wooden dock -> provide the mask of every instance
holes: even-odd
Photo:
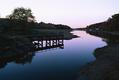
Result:
[[[64,42],[63,38],[64,40],[63,35],[54,35],[52,36],[39,36],[33,37],[31,36],[29,37],[32,42],[37,50],[42,50],[54,48],[61,47],[59,48],[64,48]]]

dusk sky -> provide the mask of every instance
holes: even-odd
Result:
[[[0,0],[0,16],[3,17],[4,17],[12,12],[14,8],[18,7],[22,7],[29,8],[32,10],[33,14],[36,18],[37,21],[40,22],[42,21],[47,23],[64,24],[68,25],[72,27],[85,27],[90,24],[99,22],[107,20],[110,16],[114,14],[119,13],[119,0]]]

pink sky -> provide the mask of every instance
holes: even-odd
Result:
[[[104,21],[109,17],[114,14],[117,13],[119,13],[119,0],[1,0],[0,3],[0,15],[1,17],[5,17],[7,15],[11,13],[14,8],[19,7],[31,8],[33,13],[36,18],[37,21],[39,22],[43,21],[43,22],[59,24],[64,24],[68,25],[72,27],[85,27],[90,24],[99,22]]]

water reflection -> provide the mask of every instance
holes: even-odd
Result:
[[[81,66],[87,64],[87,63],[95,60],[95,58],[92,53],[96,48],[100,47],[105,45],[105,42],[102,41],[101,38],[95,37],[85,33],[86,32],[80,31],[75,32],[71,32],[81,37],[77,38],[74,38],[70,40],[64,40],[65,45],[61,46],[61,48],[66,47],[63,49],[56,49],[50,48],[47,52],[39,48],[41,48],[41,43],[43,42],[39,42],[35,40],[38,45],[35,46],[41,50],[31,54],[33,54],[36,56],[32,56],[31,62],[32,63],[28,64],[30,62],[26,62],[25,65],[20,65],[16,64],[14,60],[7,62],[8,65],[2,69],[0,71],[0,79],[3,80],[77,80],[77,79],[79,75],[79,71]],[[46,45],[45,46],[46,41],[42,41],[44,42],[42,46],[45,47]],[[49,40],[48,43],[50,43]],[[16,53],[18,54],[17,51]],[[56,42],[55,40],[54,42]],[[38,46],[39,44],[40,46]],[[12,54],[14,54],[13,52]],[[6,55],[8,55],[7,53]],[[49,47],[49,44],[48,45]],[[54,50],[51,50],[52,49]],[[43,52],[40,52],[41,51]]]
[[[0,69],[5,67],[8,63],[13,62],[17,64],[22,64],[31,63],[32,61],[32,59],[35,54],[33,53],[29,53],[31,52],[27,53],[21,54],[9,52],[4,53],[6,52],[0,52],[0,54],[3,54],[1,55],[0,56]]]
[[[118,36],[114,36],[108,35],[109,36],[104,35],[99,37],[103,37],[103,39],[102,40],[108,44],[106,46],[95,49],[94,53],[93,54],[96,58],[96,60],[90,63],[89,63],[81,68],[80,75],[80,79],[82,80],[81,78],[83,77],[84,79],[89,80],[118,80],[119,78],[119,63],[118,65],[119,60],[119,36],[117,37]]]
[[[0,53],[0,69],[4,68],[8,65],[6,64],[13,62],[17,64],[22,64],[31,63],[34,56],[35,56],[35,52],[27,52],[22,53],[18,52],[14,52],[17,50],[8,50],[4,51],[6,50],[1,50]],[[47,51],[49,49],[55,49],[53,48],[60,49],[64,49],[64,44],[63,40],[59,41],[61,40],[57,40],[60,42],[55,43],[54,41],[53,45],[47,45],[47,43],[43,43],[47,46],[41,46],[39,41],[38,43],[37,41],[37,46],[35,43],[36,48],[35,51],[37,50],[38,51],[45,51],[43,50]]]

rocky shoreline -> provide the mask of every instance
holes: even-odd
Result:
[[[117,36],[117,40],[115,37],[109,36],[111,37],[101,36],[106,40],[104,41],[108,44],[106,46],[99,48],[96,49],[93,54],[96,58],[96,60],[92,62],[89,63],[81,68],[80,73],[80,77],[85,76],[85,78],[88,78],[85,80],[119,80],[119,63],[118,65],[119,61],[119,41]],[[98,35],[98,36],[102,37],[99,35]]]

